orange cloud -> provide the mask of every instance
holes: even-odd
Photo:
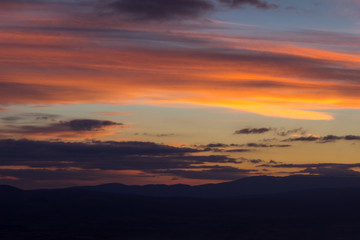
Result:
[[[296,41],[290,42],[289,36],[268,39],[254,36],[239,36],[220,34],[197,33],[193,31],[166,31],[160,27],[119,26],[113,25],[108,29],[85,29],[79,33],[66,24],[60,34],[55,30],[49,31],[40,20],[32,25],[40,24],[36,30],[20,31],[15,28],[0,32],[0,43],[8,47],[0,48],[0,63],[3,67],[1,71],[0,86],[3,90],[0,99],[0,104],[65,104],[78,103],[139,104],[186,103],[234,109],[275,117],[318,120],[329,120],[334,119],[328,110],[348,108],[360,109],[360,86],[357,81],[360,71],[360,58],[357,54],[341,52],[337,49],[327,50],[297,45]],[[86,24],[80,21],[76,27]],[[58,24],[68,23],[64,19]]]

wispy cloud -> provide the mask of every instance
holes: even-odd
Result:
[[[209,11],[214,11],[215,7],[211,1],[207,0],[179,0],[175,1],[163,0],[119,0],[110,2],[108,6],[116,12],[124,15],[128,17],[132,20],[140,20],[144,21],[149,20],[171,20],[175,19],[179,20],[184,19],[190,19],[198,17]]]
[[[245,129],[238,130],[233,133],[235,134],[260,134],[268,132],[272,130],[271,128],[243,128]]]
[[[303,31],[254,34],[246,29],[236,36],[231,29],[227,32],[227,28],[217,33],[205,30],[220,28],[209,22],[193,24],[167,21],[161,24],[151,24],[147,21],[135,22],[119,21],[114,14],[98,14],[103,4],[98,5],[91,1],[78,2],[72,1],[2,1],[3,5],[24,5],[5,11],[0,20],[4,25],[0,34],[0,44],[5,47],[0,49],[2,70],[0,104],[36,104],[89,103],[89,98],[93,102],[117,104],[132,103],[188,103],[206,106],[230,108],[275,117],[318,120],[332,120],[331,110],[346,108],[359,109],[359,88],[358,81],[360,58],[352,51],[342,50],[357,47],[359,35],[353,34]],[[173,1],[167,5],[165,0],[148,1],[139,0],[135,1],[106,1],[105,5],[116,11],[127,12],[134,17],[139,16],[151,17],[151,11],[162,13],[163,19],[174,17],[198,16],[213,8],[205,0],[189,1]],[[265,9],[273,3],[265,1],[225,1],[222,5],[242,7],[248,5]],[[32,4],[48,14],[41,15],[25,9]],[[153,8],[143,8],[149,3]],[[329,44],[335,47],[320,47]],[[14,14],[21,9],[22,14]],[[205,31],[198,31],[199,27]]]
[[[278,136],[284,137],[287,136],[295,134],[305,134],[306,132],[304,129],[300,128],[293,129],[277,128],[263,127],[261,128],[245,128],[238,130],[235,131],[234,134],[247,134],[245,135],[254,134],[260,134],[267,133],[271,132]]]
[[[309,135],[311,136],[306,136],[290,138],[283,140],[283,142],[310,142],[325,143],[334,142],[338,140],[355,141],[356,141],[360,140],[360,136],[353,135],[339,136],[333,135],[329,135],[321,137],[322,136],[317,136]]]
[[[268,10],[269,9],[274,9],[279,8],[279,5],[265,1],[257,0],[220,0],[220,2],[227,4],[229,7],[234,8],[244,7],[246,5],[251,5],[256,7],[256,8]]]
[[[305,174],[325,176],[336,176],[349,177],[360,176],[360,172],[355,169],[360,167],[360,163],[349,164],[333,163],[315,163],[313,164],[276,164],[271,166],[271,167],[275,168],[294,169],[292,168],[301,169],[295,172],[292,172],[292,174]],[[268,166],[270,165],[265,165]]]
[[[2,138],[18,136],[16,137],[21,138],[25,137],[40,138],[60,138],[65,139],[93,137],[100,135],[112,134],[112,131],[109,132],[108,130],[114,130],[114,128],[122,127],[124,123],[119,123],[107,120],[85,119],[75,119],[68,121],[55,121],[53,118],[52,123],[45,125],[38,125],[40,124],[32,125],[15,125],[9,124],[0,126],[0,134]],[[48,115],[40,115],[37,117],[37,121],[40,122],[45,119],[46,121],[47,119],[54,116]],[[2,120],[14,122],[20,119],[13,117],[7,117]]]

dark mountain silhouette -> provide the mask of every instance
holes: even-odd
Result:
[[[14,199],[22,197],[24,193],[24,191],[20,189],[11,186],[5,185],[0,185],[0,202],[3,201],[11,201]]]
[[[301,240],[313,240],[360,239],[360,186],[356,186],[360,179],[355,178],[306,178],[300,177],[280,178],[259,177],[243,179],[228,183],[204,185],[192,187],[184,185],[167,186],[163,185],[152,185],[140,187],[130,187],[130,189],[141,189],[142,195],[135,191],[125,194],[129,186],[114,184],[103,185],[95,187],[79,187],[63,189],[33,190],[26,191],[8,186],[0,186],[0,240],[7,240],[47,240],[74,239],[107,240],[123,239],[132,240],[163,240],[167,239],[182,240],[251,240],[286,240],[290,239]],[[195,193],[199,189],[211,198],[175,196],[170,197],[170,193]],[[143,196],[151,193],[152,188],[156,194],[169,195],[166,197]],[[215,193],[221,194],[221,198],[214,198]],[[235,189],[240,187],[241,191]]]
[[[77,187],[74,189],[80,189],[98,191],[128,195],[137,195],[157,197],[188,197],[211,198],[221,198],[238,197],[250,195],[256,195],[271,194],[292,191],[311,189],[329,188],[330,189],[356,187],[360,187],[360,177],[331,177],[309,176],[272,177],[268,176],[259,176],[240,179],[235,181],[216,184],[209,184],[196,186],[182,185],[158,185],[130,186],[114,183],[95,186]]]
[[[11,194],[9,195],[18,194],[24,191],[18,188],[13,187],[8,185],[0,185],[0,192],[5,195]]]

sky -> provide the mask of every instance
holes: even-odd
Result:
[[[356,0],[85,0],[0,0],[0,183],[28,189],[82,185],[93,185],[114,182],[132,185],[155,184],[188,184],[193,185],[229,181],[252,176],[320,175],[325,176],[360,176],[360,1]]]

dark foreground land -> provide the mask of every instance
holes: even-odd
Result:
[[[250,240],[314,239],[318,240],[349,239],[360,239],[360,190],[359,179],[337,179],[342,184],[326,186],[326,182],[335,181],[330,179],[322,179],[322,184],[316,185],[317,178],[312,186],[302,178],[298,179],[277,178],[277,179],[252,178],[252,180],[236,181],[221,188],[217,185],[207,185],[203,191],[204,197],[187,195],[196,193],[192,187],[182,185],[172,186],[150,186],[137,188],[137,195],[128,193],[135,188],[117,184],[94,187],[85,187],[65,189],[25,191],[8,186],[0,186],[0,240],[34,239],[41,240],[105,239],[158,240],[166,239],[229,240],[233,239]],[[249,184],[254,187],[264,181],[272,186],[253,194]],[[219,193],[225,189],[233,193]],[[295,191],[287,190],[292,184]]]

